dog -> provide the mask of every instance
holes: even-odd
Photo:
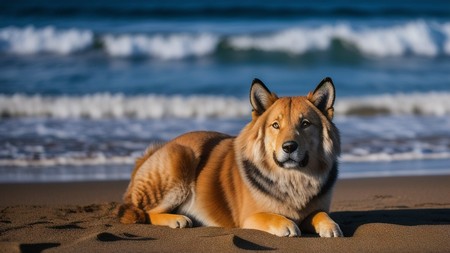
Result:
[[[254,79],[250,91],[250,103],[252,107],[252,119],[236,137],[221,133],[209,131],[201,131],[186,133],[166,143],[149,147],[141,158],[138,158],[128,187],[124,195],[124,203],[118,208],[118,215],[121,223],[147,223],[178,228],[192,227],[193,225],[253,229],[264,231],[282,237],[301,236],[301,230],[310,233],[316,233],[323,237],[343,237],[341,229],[328,215],[332,192],[338,173],[338,157],[340,153],[340,139],[338,130],[332,122],[334,111],[335,89],[331,78],[324,78],[308,96],[279,97],[268,89],[266,85],[258,79]]]

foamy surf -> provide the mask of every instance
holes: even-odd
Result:
[[[177,60],[192,57],[203,57],[207,55],[214,55],[224,48],[234,51],[241,51],[256,50],[264,52],[280,52],[293,55],[300,55],[310,52],[333,50],[333,41],[340,41],[344,48],[358,51],[363,55],[379,57],[392,57],[408,55],[414,55],[424,57],[436,57],[444,55],[450,55],[450,23],[428,22],[421,20],[415,20],[399,24],[393,24],[386,26],[355,26],[345,23],[330,24],[316,26],[300,25],[264,33],[228,34],[223,34],[216,32],[188,33],[178,33],[174,32],[166,34],[152,33],[124,33],[120,34],[98,33],[90,30],[76,29],[58,29],[53,26],[41,27],[8,27],[0,29],[0,51],[5,53],[22,54],[52,53],[65,55],[90,50],[99,50],[108,57],[147,57],[165,60]]]
[[[51,26],[40,28],[36,28],[32,26],[29,26],[24,28],[10,27],[0,29],[0,50],[3,51],[16,54],[26,54],[49,53],[53,53],[65,55],[74,53],[88,48],[92,46],[94,41],[94,35],[92,31],[75,29],[57,29]]]
[[[38,158],[40,159],[32,158],[2,159],[0,159],[0,166],[5,167],[42,167],[65,166],[88,166],[111,165],[125,165],[130,166],[134,164],[137,157],[132,155],[126,156],[110,156],[100,155],[96,157],[70,157]],[[408,152],[392,154],[386,153],[373,153],[365,155],[343,154],[339,162],[350,163],[358,163],[367,162],[371,163],[384,162],[394,162],[420,160],[437,160],[450,159],[450,152],[432,153],[428,154],[418,151],[413,152]]]
[[[7,167],[27,167],[31,166],[38,167],[69,166],[87,166],[110,165],[132,165],[135,161],[136,157],[128,156],[113,156],[107,157],[103,155],[99,155],[96,157],[72,157],[68,156],[64,157],[46,158],[34,159],[29,158],[7,159],[0,159],[0,166]]]
[[[120,94],[93,94],[81,96],[53,96],[17,94],[13,95],[0,95],[0,117],[24,117],[65,118],[85,118],[98,119],[121,118],[153,119],[172,118],[212,118],[227,119],[249,117],[251,109],[247,98],[241,98],[222,96],[204,96],[200,95],[180,96],[147,95],[137,96],[127,96]],[[429,93],[391,94],[353,98],[340,98],[336,103],[335,109],[336,115],[358,116],[389,115],[419,115],[442,116],[450,114],[450,93],[444,92],[429,92]]]
[[[214,52],[218,44],[219,38],[213,34],[203,34],[198,35],[180,34],[173,34],[168,36],[158,35],[153,36],[139,35],[121,35],[117,36],[109,35],[104,36],[101,40],[108,55],[115,57],[144,56],[149,56],[166,60],[173,59],[179,59],[186,58],[191,56],[200,57]]]
[[[450,114],[450,93],[444,92],[440,93],[436,92],[430,92],[426,93],[414,93],[406,94],[402,93],[398,94],[387,94],[375,96],[366,96],[360,97],[339,99],[336,103],[335,110],[336,114],[341,115],[364,115],[368,116],[373,115],[418,115],[441,116]]]
[[[60,96],[58,97],[35,95],[30,96],[26,95],[17,94],[12,96],[4,95],[0,95],[0,114],[4,117],[39,117],[62,118],[90,118],[94,119],[111,118],[133,118],[146,119],[177,118],[232,118],[248,116],[250,111],[250,106],[247,100],[230,97],[210,96],[198,96],[194,95],[185,97],[181,96],[163,96],[157,95],[135,96],[126,96],[119,94],[98,94],[79,96]]]
[[[307,28],[305,27],[294,28],[279,32],[270,35],[256,36],[244,35],[231,38],[230,43],[234,48],[245,50],[256,49],[256,50],[285,52],[293,54],[301,54],[312,51],[322,51],[330,48],[334,40],[341,40],[345,46],[354,47],[364,54],[381,57],[394,56],[398,56],[409,54],[432,57],[436,56],[443,53],[450,54],[447,44],[450,43],[450,34],[448,31],[447,24],[440,26],[437,24],[429,24],[423,21],[417,21],[400,25],[396,25],[388,27],[354,28],[346,24],[328,25]],[[433,32],[437,32],[445,37],[446,45],[443,47],[439,45],[439,40],[433,36]]]

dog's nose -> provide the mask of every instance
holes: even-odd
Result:
[[[298,144],[294,141],[288,141],[284,143],[283,143],[282,147],[283,151],[287,153],[291,153],[295,151],[298,147]]]

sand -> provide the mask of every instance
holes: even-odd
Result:
[[[450,252],[450,176],[425,176],[338,180],[332,204],[331,216],[339,223],[346,238],[320,238],[314,235],[305,234],[296,238],[280,238],[260,231],[239,229],[229,229],[205,227],[182,229],[173,229],[145,224],[129,225],[120,224],[113,214],[127,185],[124,181],[108,182],[58,183],[36,184],[0,184],[0,252],[247,252],[251,251],[284,252]]]

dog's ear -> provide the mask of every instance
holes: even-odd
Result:
[[[266,87],[262,81],[256,78],[255,78],[251,86],[250,93],[250,102],[253,108],[253,112],[258,116],[265,112],[278,98],[277,95],[273,93]]]
[[[330,120],[333,118],[334,112],[334,108],[333,108],[335,97],[335,88],[333,84],[332,79],[327,77],[321,81],[314,91],[309,93],[307,98]]]

